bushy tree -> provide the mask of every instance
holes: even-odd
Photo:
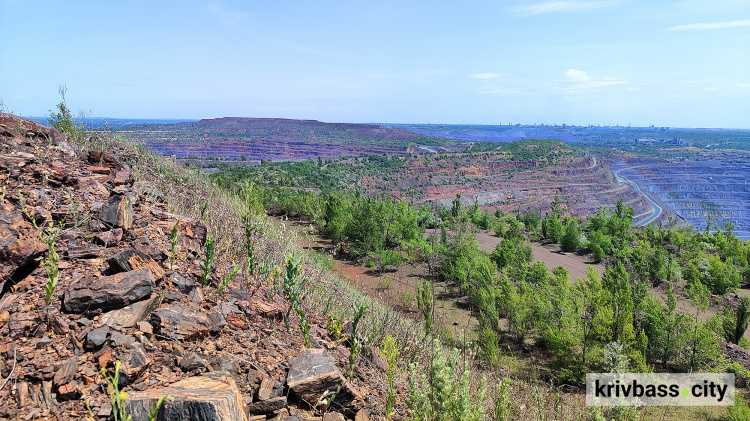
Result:
[[[580,246],[581,237],[581,233],[579,225],[577,220],[570,218],[565,225],[564,232],[560,241],[561,247],[563,251],[570,252],[576,252]]]

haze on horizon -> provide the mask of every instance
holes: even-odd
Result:
[[[238,1],[180,2],[123,2],[119,3],[0,0],[0,100],[9,110],[22,115],[46,115],[57,100],[57,86],[67,85],[72,107],[89,115],[126,118],[197,118],[233,116],[301,118],[338,122],[444,123],[497,124],[502,123],[750,128],[750,0],[681,0],[659,2],[627,0],[523,0],[434,4],[426,2],[242,2]]]

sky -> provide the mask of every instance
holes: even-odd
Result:
[[[0,100],[4,109],[22,115],[45,116],[57,101],[58,86],[66,85],[70,108],[85,115],[127,118],[201,118],[229,116],[305,118],[339,122],[504,124],[508,123],[750,128],[750,0],[642,0],[370,1],[284,0],[248,1],[50,1],[0,0]]]

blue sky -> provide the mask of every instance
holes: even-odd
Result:
[[[181,1],[59,2],[0,0],[0,97],[6,109],[25,115],[45,115],[56,101],[57,87],[65,83],[73,110],[96,116],[159,118],[197,118],[221,116],[288,117],[353,122],[633,124],[693,127],[750,127],[750,0],[635,0],[402,1]]]

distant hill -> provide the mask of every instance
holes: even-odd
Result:
[[[317,121],[274,118],[254,118],[224,117],[197,121],[162,124],[145,124],[122,127],[119,131],[131,138],[142,142],[150,148],[164,155],[172,155],[182,159],[221,161],[300,160],[320,157],[327,158],[381,154],[400,154],[428,150],[457,147],[452,141],[436,136],[426,135],[399,128],[386,127],[376,124],[329,123]]]

